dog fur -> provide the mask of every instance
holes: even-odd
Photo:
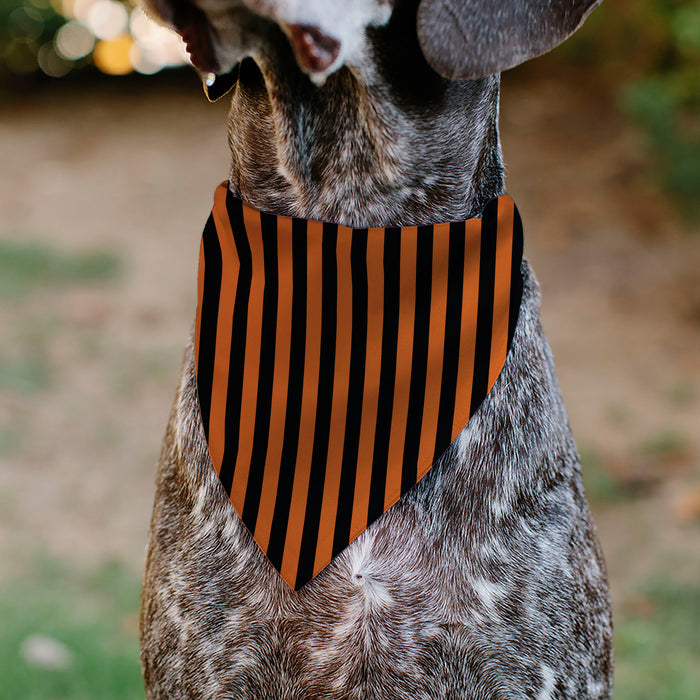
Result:
[[[291,590],[273,569],[232,508],[211,465],[199,414],[192,341],[186,350],[183,371],[162,450],[144,582],[141,624],[142,664],[148,698],[413,699],[600,699],[610,697],[612,665],[610,604],[604,565],[583,490],[579,461],[539,317],[539,294],[534,276],[524,262],[524,292],[513,345],[495,386],[449,450],[422,480],[298,593]],[[243,57],[229,119],[232,192],[260,210],[360,227],[424,224],[475,217],[488,200],[505,192],[497,124],[499,78],[485,72],[506,68],[552,47],[575,29],[594,1],[560,0],[552,5],[544,0],[462,0],[357,0],[147,0],[151,11],[183,34],[201,71],[225,74]],[[308,72],[290,27],[311,25],[338,42],[338,54],[324,70]],[[493,48],[489,25],[501,32],[529,21],[550,41],[533,40],[530,29],[504,49]],[[465,46],[464,4],[479,20],[473,45]],[[453,57],[441,53],[438,38],[445,42]]]

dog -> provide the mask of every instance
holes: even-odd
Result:
[[[426,475],[298,591],[288,585],[272,566],[229,501],[211,462],[198,402],[194,339],[189,343],[162,450],[142,594],[141,631],[142,666],[147,698],[413,699],[600,699],[610,697],[612,678],[611,611],[604,563],[584,494],[578,456],[557,383],[551,353],[540,324],[538,285],[526,261],[522,263],[522,299],[510,349],[496,383],[463,429]],[[146,11],[181,34],[212,99],[234,87],[228,128],[231,157],[228,191],[259,211],[356,227],[416,226],[478,218],[488,202],[506,191],[498,128],[499,73],[554,47],[574,32],[600,0],[172,0],[145,0]]]

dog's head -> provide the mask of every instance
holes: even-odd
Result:
[[[343,65],[356,66],[366,60],[367,28],[385,24],[399,5],[415,14],[419,45],[426,60],[439,75],[456,80],[481,77],[507,69],[550,50],[572,34],[601,0],[141,0],[148,11],[180,33],[186,42],[194,65],[204,74],[223,74],[231,71],[243,56],[263,56],[276,41],[289,41],[300,68],[318,81]]]

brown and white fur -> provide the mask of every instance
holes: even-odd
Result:
[[[540,321],[538,287],[526,263],[524,293],[513,346],[496,385],[456,441],[426,477],[298,593],[289,588],[265,558],[231,506],[212,467],[200,418],[190,341],[161,456],[143,591],[141,626],[142,664],[148,698],[351,699],[594,699],[610,697],[612,666],[610,606],[604,565],[583,490],[578,457]],[[200,72],[223,76],[243,58],[229,118],[231,191],[260,210],[360,227],[427,224],[476,216],[487,201],[505,192],[498,126],[499,72],[550,48],[574,32],[596,0],[421,0],[338,0],[146,0],[149,10],[182,33]]]

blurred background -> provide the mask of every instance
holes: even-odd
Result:
[[[151,23],[140,10],[116,0],[0,0],[0,565],[0,699],[142,699],[137,640],[139,590],[159,446],[177,380],[181,354],[194,318],[199,237],[217,184],[227,176],[226,103],[208,104],[177,37]],[[700,2],[675,0],[606,0],[576,37],[552,53],[503,76],[501,129],[510,190],[526,222],[526,252],[542,284],[544,320],[582,460],[584,478],[608,564],[615,610],[616,696],[619,700],[696,700],[700,695],[700,118]]]

